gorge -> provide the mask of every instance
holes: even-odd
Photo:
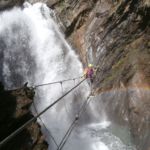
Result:
[[[38,84],[79,77],[83,75],[83,69],[89,62],[98,67],[93,85],[94,94],[81,119],[72,133],[64,148],[68,150],[80,149],[85,150],[150,150],[150,93],[149,89],[150,81],[150,67],[149,18],[150,2],[147,0],[138,1],[138,0],[115,1],[107,0],[93,0],[87,2],[83,0],[63,0],[55,1],[51,0],[41,1],[45,3],[35,3],[39,0],[29,2],[17,1],[4,2],[0,16],[1,23],[0,28],[0,53],[1,59],[0,78],[2,82],[7,90],[21,88],[26,81],[29,87]],[[51,132],[58,144],[66,132],[75,116],[90,93],[90,87],[86,81],[80,87],[75,90],[58,104],[41,116],[42,121],[37,120],[41,127],[44,138],[49,144],[48,150],[57,148],[49,135]],[[61,84],[52,85],[35,89],[34,103],[39,113],[42,110],[71,88],[82,79],[77,79]],[[37,114],[32,104],[30,109],[33,114]],[[15,5],[21,5],[20,8],[10,8]],[[65,39],[72,45],[71,48]],[[31,146],[33,150],[39,149]],[[62,36],[64,31],[65,38]],[[26,149],[23,145],[22,149]]]

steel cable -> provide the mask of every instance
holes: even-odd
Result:
[[[89,104],[90,100],[90,94],[87,98],[87,99],[82,106],[79,112],[77,113],[79,114],[76,114],[75,118],[69,128],[64,136],[61,141],[57,149],[58,150],[62,150],[62,149],[66,143],[73,130],[76,125],[77,121],[78,121],[85,110],[87,105]]]
[[[51,138],[57,147],[58,147],[58,145],[50,130],[47,128],[45,124],[41,118],[40,116],[39,118],[40,120],[43,125],[48,132]],[[33,101],[33,106],[35,110],[36,114],[38,114],[37,108],[36,107]]]
[[[53,106],[61,100],[72,91],[77,87],[83,82],[87,79],[82,79],[84,80],[80,80],[82,81],[80,82],[75,86],[68,91],[63,95],[51,104],[38,114],[29,120],[19,128],[17,130],[10,134],[10,135],[0,142],[0,148],[10,140],[16,136],[18,134],[28,125],[32,122],[34,121],[40,116]]]
[[[69,79],[58,81],[52,82],[41,84],[35,85],[31,87],[35,89],[42,86],[44,86],[53,84],[62,83],[68,81],[74,80],[77,79],[82,78],[82,76],[78,77],[75,78]]]

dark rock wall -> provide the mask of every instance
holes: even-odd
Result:
[[[2,85],[0,85],[0,134],[0,141],[1,141],[8,136],[17,129],[33,117],[33,116],[29,110],[30,105],[32,104],[34,93],[32,90],[26,87],[17,90],[11,91],[5,91]],[[44,137],[41,132],[40,130],[40,126],[35,122],[33,122],[22,131],[2,147],[0,149],[3,150],[47,150],[48,146],[44,139]]]
[[[21,6],[25,0],[0,0],[0,11],[7,9],[9,9],[15,6]]]
[[[129,124],[133,138],[138,150],[150,150],[150,99],[150,48],[150,19],[150,2],[147,0],[106,0],[91,0],[87,1],[83,0],[59,0],[55,4],[50,0],[49,1],[49,6],[57,11],[56,12],[63,24],[62,29],[64,30],[66,37],[80,56],[81,60],[85,67],[89,62],[98,67],[94,81],[94,85],[95,93],[100,94],[108,93],[106,94],[110,96],[103,96],[102,100],[107,103],[106,109],[110,118],[121,123],[123,122]]]
[[[121,1],[117,6],[113,6],[109,13],[107,11],[103,14],[97,14],[98,19],[95,19],[95,21],[92,25],[90,28],[91,23],[90,23],[85,36],[86,42],[85,40],[86,49],[88,49],[87,56],[87,60],[96,64],[99,68],[96,74],[94,86],[95,86],[95,90],[99,93],[107,91],[116,90],[112,98],[109,102],[108,109],[110,112],[110,114],[118,118],[128,122],[130,126],[134,141],[137,146],[137,149],[142,150],[149,150],[150,146],[150,122],[149,124],[150,116],[150,98],[149,96],[150,92],[149,87],[150,89],[150,65],[150,54],[149,39],[150,41],[149,16],[150,9],[146,1],[134,1],[131,0],[127,1]],[[125,95],[120,96],[119,90],[122,90],[123,88]]]
[[[95,93],[100,94],[107,94],[107,96],[103,96],[103,100],[107,105],[106,109],[110,118],[121,123],[125,123],[129,124],[133,138],[138,150],[150,150],[150,84],[150,27],[150,1],[148,0],[76,0],[45,0],[48,6],[56,11],[58,17],[62,23],[61,27],[69,41],[75,49],[84,65],[85,67],[89,62],[98,67],[94,81],[94,85]],[[34,3],[42,0],[27,0]],[[11,119],[11,113],[6,111]],[[0,3],[2,7],[4,3]],[[14,100],[14,105],[17,105]],[[10,110],[13,111],[14,107]],[[9,7],[11,2],[9,1]]]

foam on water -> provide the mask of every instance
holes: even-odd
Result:
[[[107,146],[103,143],[101,142],[97,142],[93,144],[92,147],[93,150],[109,150]]]
[[[98,129],[104,129],[110,126],[111,123],[108,121],[105,120],[99,123],[94,123],[87,125],[90,127]]]

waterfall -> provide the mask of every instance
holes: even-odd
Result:
[[[82,65],[74,51],[65,40],[57,25],[52,16],[54,16],[54,12],[48,8],[45,4],[39,3],[32,5],[26,2],[22,8],[14,8],[11,10],[2,12],[0,15],[0,57],[1,57],[0,61],[1,65],[0,70],[0,81],[2,81],[7,89],[11,89],[21,87],[26,82],[28,82],[30,86],[67,79],[79,77],[83,74],[83,70]],[[69,142],[65,146],[65,150],[74,150],[78,149],[87,150],[126,150],[126,147],[121,140],[105,129],[109,128],[111,123],[107,119],[106,115],[103,110],[100,117],[99,111],[96,110],[102,106],[92,101],[82,117],[82,121],[78,125],[78,126],[71,135]],[[48,134],[51,133],[59,144],[74,118],[80,109],[82,105],[90,93],[90,89],[86,81],[76,89],[72,93],[68,95],[60,102],[40,117],[48,130],[48,132],[43,125],[43,132],[49,144],[50,144],[49,149],[56,149],[56,147]],[[60,83],[38,88],[37,87],[34,102],[38,112],[42,111],[45,108],[66,92],[76,84],[82,80],[80,79],[65,82],[61,85]],[[30,109],[35,113],[34,107]],[[39,123],[41,123],[39,119]]]

